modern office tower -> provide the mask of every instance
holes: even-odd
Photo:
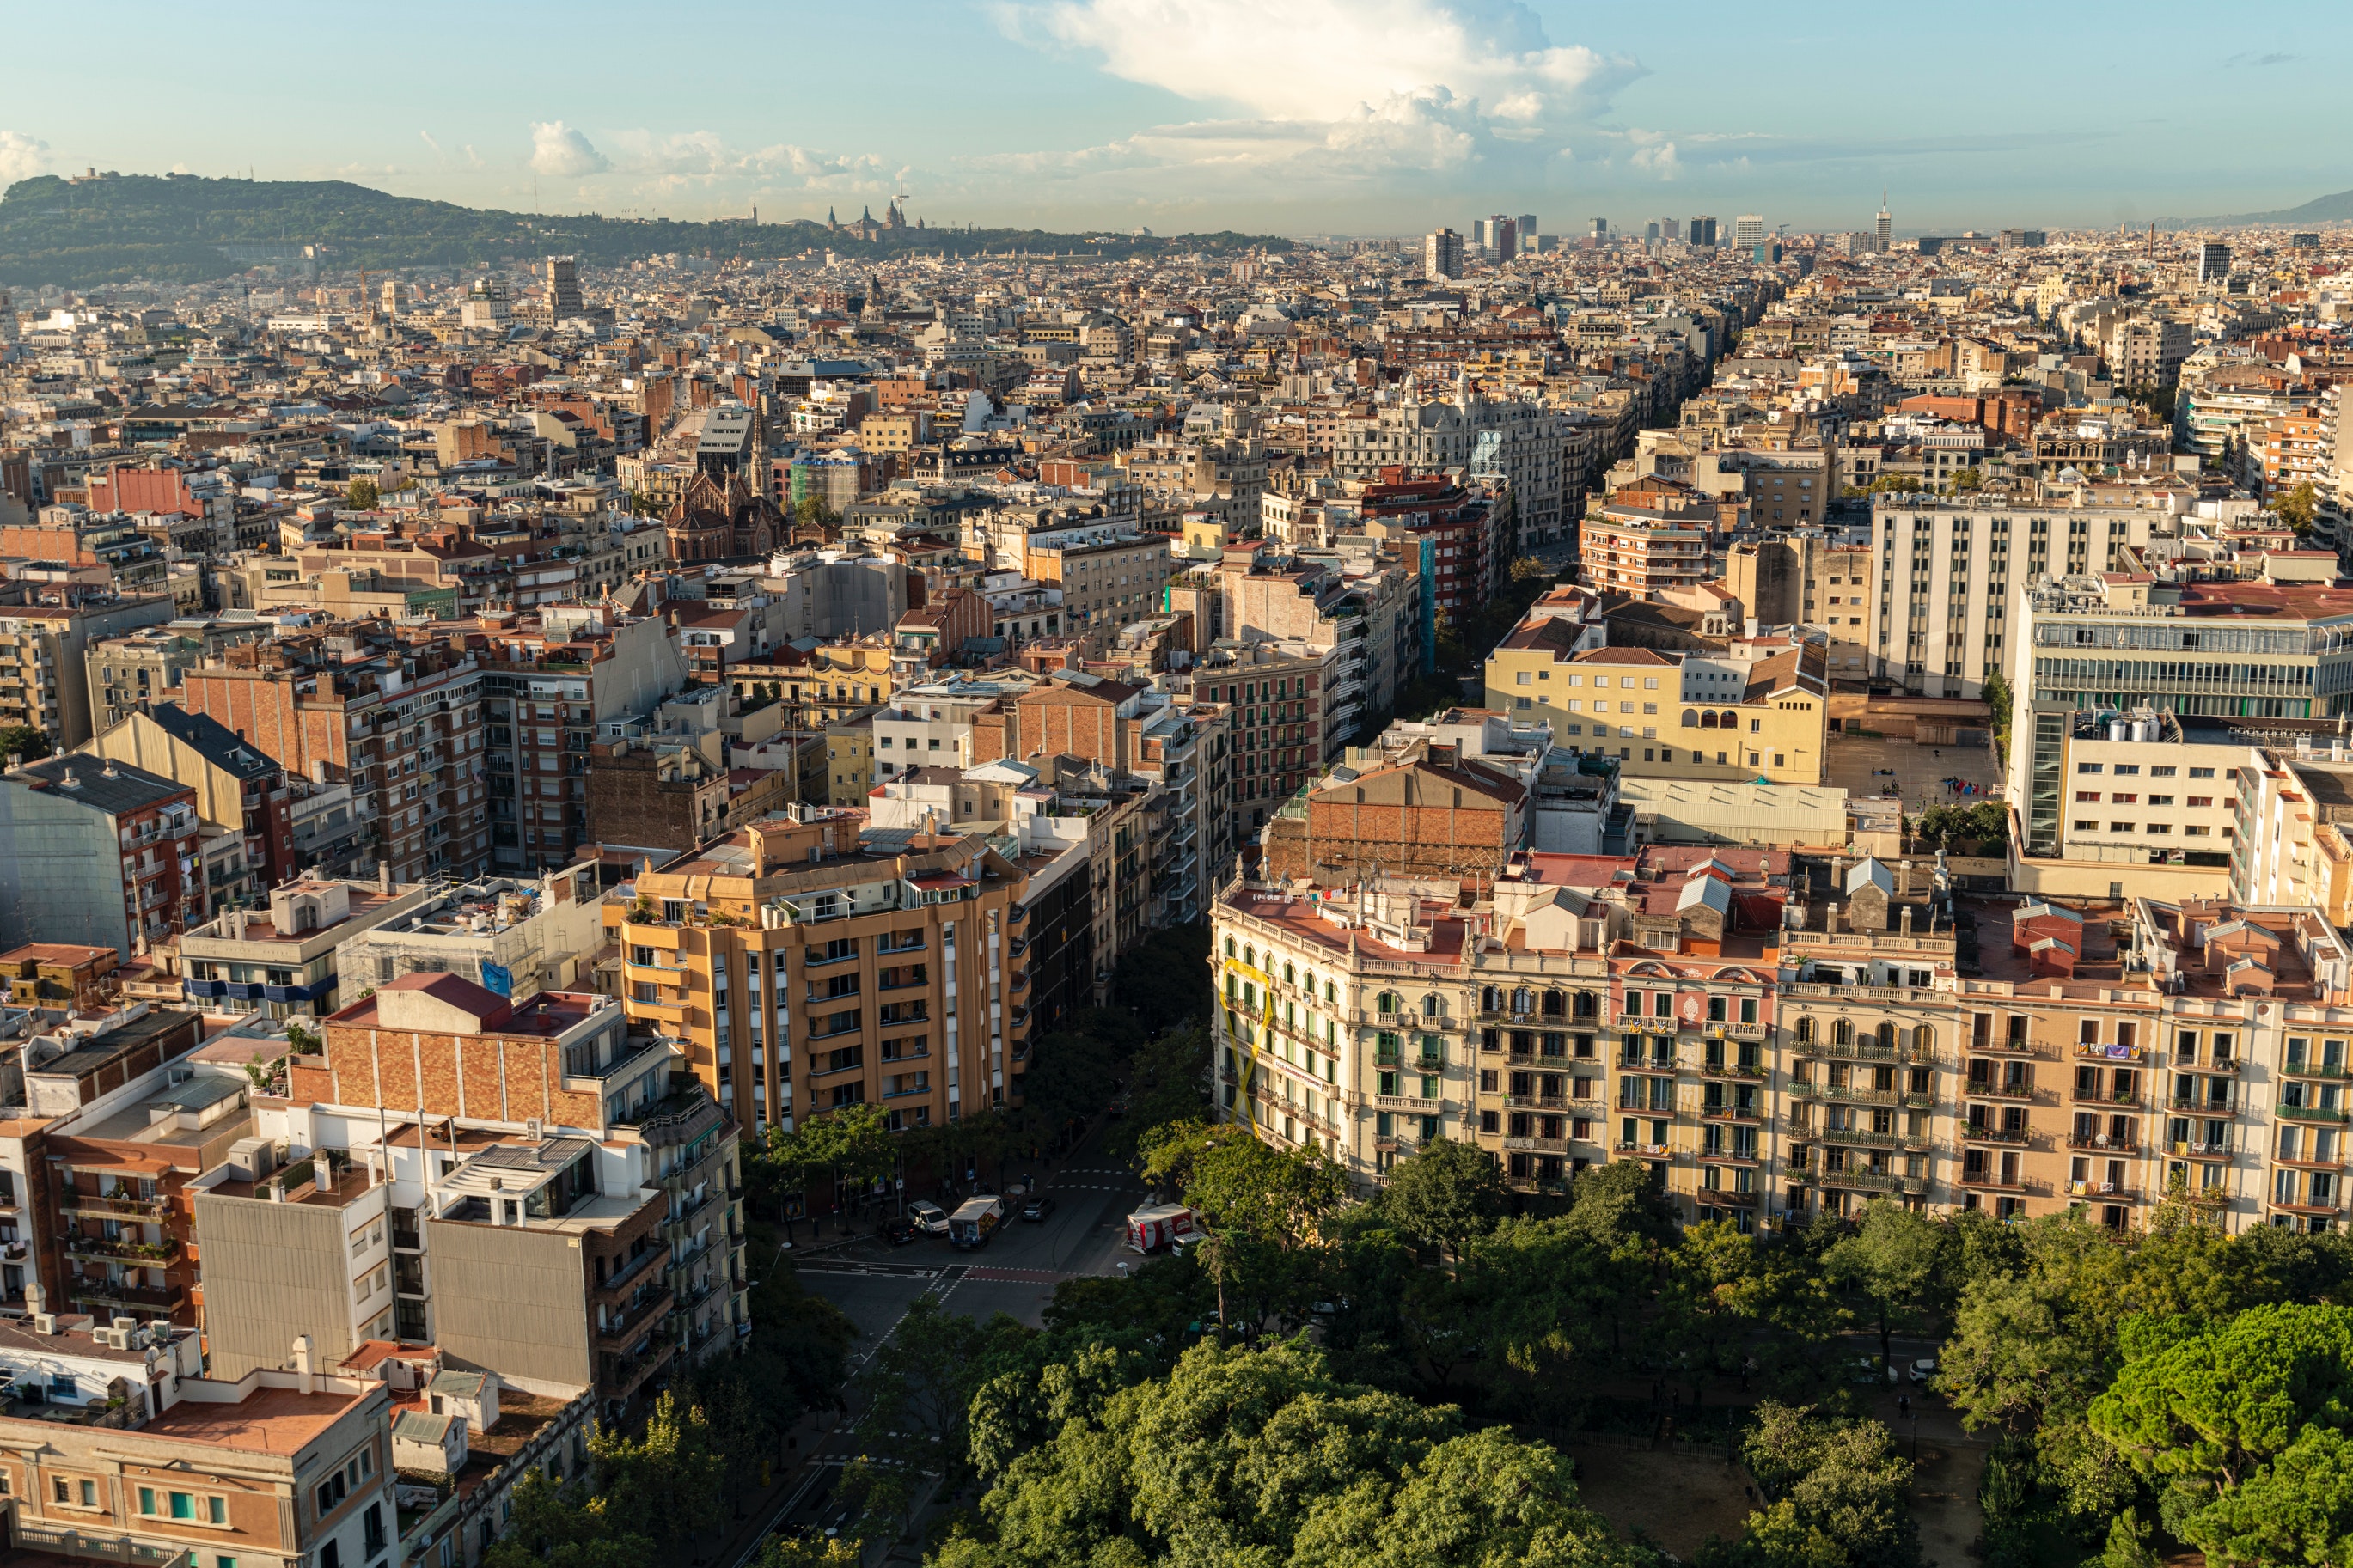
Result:
[[[1517,252],[1517,226],[1512,218],[1496,214],[1489,219],[1490,229],[1488,245],[1495,259],[1501,261],[1511,259]]]
[[[1876,216],[1874,237],[1876,253],[1887,254],[1891,248],[1892,230],[1892,219],[1887,205],[1886,190],[1883,186],[1882,205]]]
[[[1590,219],[1590,230],[1593,239],[1598,243],[1606,242],[1609,236],[1609,219],[1597,216]]]
[[[1535,255],[1538,249],[1538,218],[1535,214],[1521,214],[1515,220],[1517,235],[1518,253],[1522,255]]]
[[[1662,237],[1662,227],[1659,221],[1652,220],[1646,223],[1644,233],[1644,244],[1649,245],[1657,243]]]
[[[1762,215],[1740,215],[1734,220],[1734,245],[1737,248],[1753,252],[1766,239],[1766,227]]]
[[[1689,220],[1688,242],[1694,246],[1713,247],[1717,244],[1717,220],[1712,216],[1694,216]]]
[[[1425,275],[1430,278],[1460,279],[1463,270],[1463,251],[1462,237],[1450,227],[1441,227],[1425,237]]]
[[[2200,284],[2220,283],[2227,279],[2232,265],[2232,254],[2228,245],[2216,241],[2206,241],[2200,245],[2198,279]]]

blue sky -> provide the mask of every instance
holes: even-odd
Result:
[[[523,209],[782,217],[880,207],[902,183],[932,223],[1403,234],[1493,211],[1537,213],[1547,233],[1671,215],[1759,213],[1799,228],[1866,226],[1885,183],[1900,230],[2116,222],[2275,208],[2353,186],[2353,5],[2292,3],[2228,8],[2168,3],[1775,10],[1746,4],[1601,5],[1482,0],[905,0],[893,4],[454,5],[358,9],[233,2],[226,5],[116,4],[100,36],[72,8],[20,9],[8,22],[9,91],[0,98],[0,181],[86,167],[352,180],[400,194]]]

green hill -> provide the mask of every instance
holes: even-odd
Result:
[[[931,252],[1099,252],[1106,257],[1291,247],[1287,239],[1230,233],[1166,237],[1089,236],[1013,229],[901,229],[867,243],[828,231],[822,223],[688,222],[522,214],[397,196],[345,182],[261,182],[132,174],[79,183],[47,175],[16,183],[0,199],[0,284],[88,288],[143,279],[188,283],[233,274],[278,252],[297,256],[305,244],[326,247],[322,265],[329,269],[484,266],[507,258],[572,253],[591,267],[674,252],[751,259],[792,258],[814,247],[873,259]]]

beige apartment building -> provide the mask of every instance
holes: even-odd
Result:
[[[934,1125],[1018,1097],[1031,1043],[1025,875],[977,837],[914,834],[893,852],[871,852],[859,837],[862,816],[804,806],[723,837],[638,876],[607,908],[607,921],[620,947],[622,1006],[636,1026],[677,1040],[696,1077],[745,1124],[760,1128],[864,1101],[881,1104],[893,1129]]]

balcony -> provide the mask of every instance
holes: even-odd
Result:
[[[1709,1105],[1703,1103],[1699,1112],[1703,1120],[1744,1122],[1762,1122],[1765,1114],[1762,1108],[1757,1105],[1727,1104]]]
[[[2343,1081],[2353,1078],[2353,1069],[2342,1064],[2317,1064],[2307,1061],[2294,1061],[2284,1064],[2280,1069],[2281,1076],[2287,1078],[2316,1079]],[[2218,1071],[2224,1070],[2222,1064],[2217,1063],[2205,1068],[2197,1068],[2189,1064],[2183,1064],[2191,1070]]]
[[[1877,1062],[1925,1062],[1937,1059],[1934,1047],[1924,1050],[1916,1047],[1900,1045],[1891,1047],[1870,1039],[1838,1044],[1817,1040],[1795,1042],[1792,1048],[1799,1055],[1833,1059]]]
[[[2175,1141],[2170,1145],[2170,1154],[2179,1158],[2208,1160],[2225,1160],[2231,1157],[2232,1152],[2227,1144],[2220,1142],[2201,1142],[2188,1141]]]
[[[1808,1083],[1791,1085],[1788,1091],[1793,1098],[1887,1106],[1900,1106],[1912,1109],[1932,1109],[1936,1100],[1933,1094],[1890,1089],[1884,1090],[1850,1086],[1816,1085]]]
[[[1700,1072],[1705,1078],[1762,1082],[1767,1075],[1767,1069],[1761,1063],[1752,1064],[1722,1063],[1702,1066]]]
[[[2070,1103],[2081,1105],[2094,1105],[2137,1107],[2141,1104],[2144,1097],[2139,1089],[2121,1092],[2105,1089],[2094,1089],[2080,1085],[2071,1086],[2068,1097]]]
[[[2348,1121],[2348,1113],[2345,1110],[2311,1105],[2294,1105],[2284,1103],[2274,1103],[2274,1113],[2279,1119],[2300,1121],[2312,1121],[2341,1124]]]
[[[69,1215],[79,1215],[134,1218],[150,1222],[161,1222],[170,1217],[173,1211],[169,1201],[162,1197],[137,1197],[126,1194],[97,1194],[69,1190],[59,1194],[59,1211]]]
[[[1672,1146],[1662,1143],[1650,1143],[1619,1141],[1612,1145],[1615,1152],[1652,1160],[1665,1160],[1672,1157]]]
[[[2066,1146],[2072,1149],[2125,1155],[2136,1155],[2138,1152],[2136,1141],[2130,1138],[2116,1139],[2107,1134],[2083,1135],[2072,1132],[2065,1139]]]
[[[2137,1190],[2126,1184],[2102,1182],[2071,1180],[2065,1184],[2065,1191],[2070,1197],[2115,1203],[2128,1203],[2138,1201]]]
[[[1820,1185],[1915,1195],[1926,1194],[1929,1185],[1928,1178],[1900,1175],[1894,1173],[1865,1168],[1820,1172],[1816,1179]]]
[[[62,1249],[69,1258],[106,1262],[134,1261],[142,1266],[165,1267],[180,1259],[184,1249],[178,1238],[168,1237],[157,1243],[69,1234],[62,1239]]]
[[[1970,1079],[1966,1083],[1965,1097],[2018,1103],[2030,1103],[2037,1098],[2031,1083],[1996,1083],[1989,1079]]]
[[[2199,1100],[2191,1097],[2177,1097],[2166,1102],[2173,1111],[2215,1120],[2233,1119],[2237,1113],[2237,1105],[2231,1101],[2214,1102]],[[2274,1108],[2278,1113],[2285,1114],[2286,1108]]]
[[[1826,1129],[1813,1135],[1823,1144],[1904,1150],[1910,1152],[1926,1152],[1932,1146],[1928,1135],[1905,1132],[1883,1132],[1840,1129]]]
[[[621,1348],[640,1332],[651,1320],[669,1311],[675,1303],[675,1292],[665,1285],[648,1293],[636,1306],[618,1315],[608,1314],[605,1323],[596,1329],[596,1337],[600,1344],[611,1348]]]
[[[66,1297],[78,1303],[90,1303],[123,1308],[153,1315],[168,1314],[186,1305],[186,1287],[176,1284],[155,1287],[114,1280],[69,1276],[64,1282]]]
[[[2031,1141],[2027,1129],[2004,1129],[1978,1124],[1966,1124],[1963,1130],[1965,1141],[1971,1142],[2023,1147]]]
[[[1703,1187],[1692,1194],[1695,1202],[1702,1205],[1726,1205],[1744,1208],[1757,1206],[1760,1195],[1755,1191],[1739,1191]]]
[[[1997,1172],[1987,1170],[1970,1171],[1965,1168],[1959,1177],[1960,1184],[1970,1189],[2016,1193],[2025,1191],[2025,1183],[2021,1177],[2004,1177]]]

